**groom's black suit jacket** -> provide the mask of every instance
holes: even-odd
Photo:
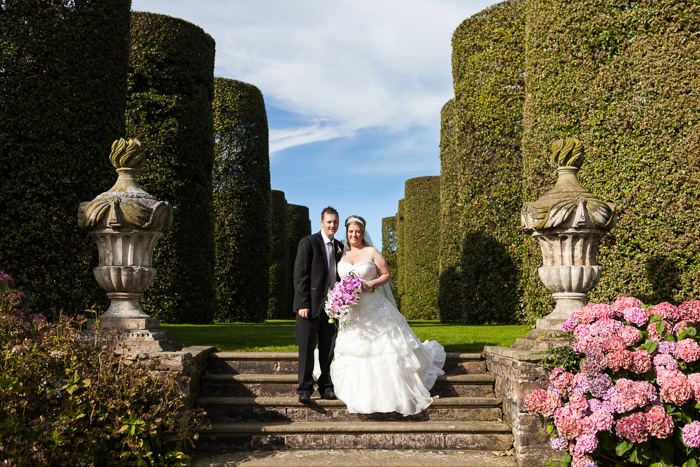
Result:
[[[320,231],[316,233],[305,237],[299,242],[295,263],[293,280],[294,286],[294,298],[293,309],[296,314],[299,309],[310,309],[310,317],[319,317],[321,313],[326,313],[322,310],[328,290],[328,263],[326,253],[326,247]],[[336,265],[342,255],[342,244],[334,238],[333,242]],[[340,279],[336,267],[336,280]]]

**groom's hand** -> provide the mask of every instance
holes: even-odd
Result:
[[[308,319],[310,309],[299,309],[298,311],[298,315],[303,318],[306,319]]]

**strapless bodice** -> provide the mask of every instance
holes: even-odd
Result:
[[[338,264],[337,269],[341,278],[347,277],[351,272],[358,276],[361,279],[366,282],[378,277],[378,274],[375,263],[371,260],[367,260],[365,261],[361,261],[353,265],[347,262],[341,261]]]

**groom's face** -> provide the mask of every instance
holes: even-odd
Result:
[[[339,219],[337,215],[332,214],[324,213],[323,217],[321,221],[321,225],[324,233],[329,239],[333,239],[336,232],[337,232],[339,224]]]

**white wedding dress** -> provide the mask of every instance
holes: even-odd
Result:
[[[331,377],[337,397],[344,402],[350,413],[398,412],[406,416],[416,414],[428,407],[434,401],[429,392],[438,376],[442,375],[446,355],[443,346],[435,341],[420,342],[399,310],[380,293],[367,291],[362,293],[357,306],[352,307],[350,320],[338,331],[331,370]],[[338,263],[338,272],[342,279],[352,272],[367,282],[379,276],[375,264],[370,260],[360,262],[354,265],[342,261]]]

